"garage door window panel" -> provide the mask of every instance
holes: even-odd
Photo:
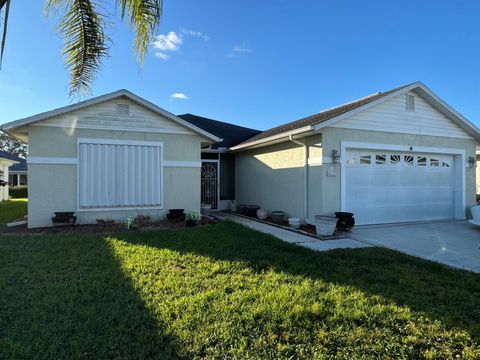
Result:
[[[371,160],[372,156],[370,155],[361,155],[359,159],[359,160],[360,165],[369,165],[371,164]]]

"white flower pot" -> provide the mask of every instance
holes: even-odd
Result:
[[[265,220],[267,218],[268,214],[264,209],[258,209],[256,213],[258,218],[258,219],[263,220]]]
[[[480,223],[480,205],[474,205],[471,209],[472,219],[473,217],[474,222]]]
[[[336,228],[337,220],[335,217],[320,215],[315,215],[315,224],[317,235],[324,236],[330,236],[334,234]]]

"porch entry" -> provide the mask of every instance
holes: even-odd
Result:
[[[219,160],[202,160],[201,175],[201,203],[202,207],[207,206],[211,206],[212,209],[218,209],[219,197],[220,182],[219,175]]]

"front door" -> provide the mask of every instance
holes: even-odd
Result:
[[[202,161],[201,174],[201,202],[202,206],[210,206],[215,209],[218,207],[219,184],[218,169],[218,162],[219,161],[215,160],[206,161]]]

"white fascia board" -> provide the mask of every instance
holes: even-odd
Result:
[[[276,143],[280,142],[287,141],[289,136],[307,132],[311,131],[313,129],[312,126],[306,126],[301,128],[300,128],[268,137],[265,138],[231,147],[231,150],[235,151],[242,150],[246,150],[250,148],[265,146],[270,145],[271,141]]]
[[[480,141],[480,129],[476,126],[470,121],[452,107],[425,85],[421,83],[415,90],[422,96],[435,108],[442,113],[447,117],[453,121],[464,130],[477,140]]]
[[[123,96],[136,103],[158,114],[171,120],[176,123],[185,127],[205,137],[213,142],[220,142],[222,139],[186,121],[148,101],[124,89],[103,95],[84,101],[32,116],[7,123],[0,126],[0,130],[8,131],[23,126],[27,125],[50,118],[61,115],[87,107],[118,98]]]
[[[16,161],[13,160],[0,157],[0,163],[10,166],[16,164],[20,162]]]

